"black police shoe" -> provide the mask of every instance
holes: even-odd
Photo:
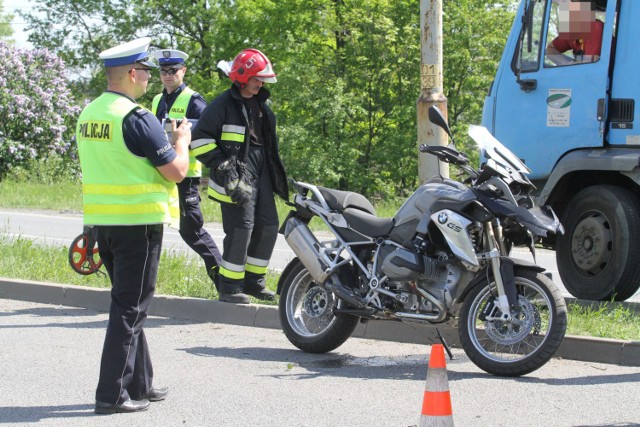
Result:
[[[235,290],[237,291],[225,292],[220,291],[219,296],[219,301],[238,304],[250,304],[250,299],[248,295],[239,290]]]
[[[145,394],[142,398],[142,399],[146,399],[152,402],[155,402],[160,401],[165,399],[169,391],[169,388],[167,387],[158,388],[152,387],[150,391]]]
[[[147,410],[150,404],[150,401],[146,399],[138,400],[127,399],[127,400],[120,404],[113,404],[102,402],[96,401],[95,408],[95,413],[98,414],[129,413]]]

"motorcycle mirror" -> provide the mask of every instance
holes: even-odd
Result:
[[[442,128],[448,135],[453,142],[454,140],[453,135],[445,118],[442,112],[437,106],[433,105],[428,109],[428,115],[429,121],[438,126]]]

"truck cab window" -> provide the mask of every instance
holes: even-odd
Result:
[[[547,44],[545,52],[545,67],[552,67],[585,64],[596,62],[600,59],[606,4],[606,0],[552,0],[546,38]]]
[[[532,0],[529,5],[530,19],[526,19],[531,28],[524,28],[521,35],[520,50],[518,53],[518,68],[521,72],[536,71],[539,67],[540,50],[546,0]]]

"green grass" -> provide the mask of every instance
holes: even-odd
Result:
[[[68,247],[41,246],[25,238],[0,235],[0,277],[57,283],[98,288],[110,288],[110,282],[106,274],[106,270],[102,267],[97,274],[83,275],[76,273],[70,266],[68,259]],[[159,267],[156,293],[161,294],[209,299],[217,299],[218,295],[212,282],[205,271],[204,265],[199,258],[192,258],[169,251],[163,251]],[[275,291],[279,275],[269,272],[267,276],[267,287]]]
[[[586,305],[579,303],[573,303],[568,306],[568,317],[569,329],[571,335],[578,335],[602,338],[613,338],[623,340],[627,340],[640,341],[640,312],[630,304],[610,303],[594,303]]]
[[[68,247],[41,247],[24,238],[0,236],[0,276],[4,277],[103,288],[111,287],[108,278],[103,274],[84,276],[75,273],[70,267],[68,261]],[[636,311],[623,304],[600,304],[588,306],[577,304],[569,304],[568,334],[605,338],[640,341],[640,317]],[[62,211],[82,211],[81,184],[68,182],[46,185],[28,182],[5,180],[0,182],[0,191],[3,207],[16,208],[47,209]],[[156,293],[161,294],[211,299],[217,299],[217,293],[200,260],[164,250],[160,263]],[[203,214],[207,222],[221,222],[219,204],[205,199],[202,203]],[[397,201],[376,205],[379,216],[391,217],[401,204]],[[267,277],[267,288],[276,290],[278,274],[270,271]],[[290,208],[278,199],[279,216],[282,221]],[[316,230],[325,228],[321,222],[312,221],[311,226]]]
[[[74,211],[81,212],[82,208],[82,191],[80,183],[64,182],[59,182],[46,185],[36,182],[8,180],[0,181],[1,206],[7,208],[24,208]]]

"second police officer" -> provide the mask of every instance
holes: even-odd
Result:
[[[200,161],[210,169],[208,196],[221,203],[222,222],[225,234],[222,260],[216,279],[220,294],[219,299],[226,302],[246,304],[250,303],[249,295],[262,300],[275,300],[275,293],[265,288],[265,280],[268,264],[276,242],[279,225],[274,193],[288,201],[288,187],[284,167],[279,155],[275,116],[266,103],[270,93],[262,84],[277,82],[271,63],[263,53],[255,49],[245,49],[236,56],[228,73],[232,83],[231,87],[216,98],[206,107],[193,131],[191,149]]]
[[[185,63],[189,56],[185,52],[169,49],[155,50],[154,55],[158,61],[160,77],[164,87],[163,92],[155,96],[152,103],[152,112],[161,121],[165,119],[199,119],[202,112],[206,106],[206,102],[202,96],[187,86],[184,82],[184,77],[187,69]],[[208,275],[212,278],[221,261],[221,254],[211,235],[204,228],[204,220],[201,210],[199,189],[202,172],[202,164],[196,160],[194,153],[190,151],[189,166],[186,179],[177,184],[179,196],[180,214],[180,234],[185,243],[189,246],[203,259]]]

